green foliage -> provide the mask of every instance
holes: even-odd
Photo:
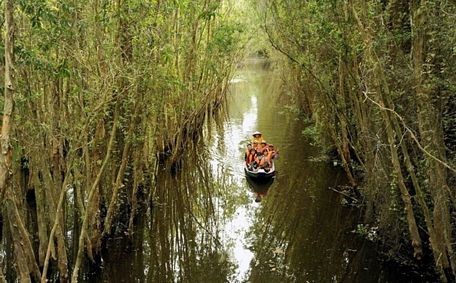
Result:
[[[302,134],[308,138],[313,141],[312,144],[318,144],[317,142],[321,136],[321,134],[316,126],[312,125],[307,126],[302,132]]]
[[[214,32],[213,40],[209,44],[208,48],[210,52],[221,55],[225,54],[230,55],[239,48],[239,40],[238,42],[239,35],[242,31],[241,25],[234,23],[225,25],[219,26]]]
[[[210,3],[208,7],[203,11],[201,13],[199,17],[205,20],[211,20],[211,19],[216,17],[218,12],[218,10],[220,7],[220,3],[218,2],[212,2],[214,3]]]

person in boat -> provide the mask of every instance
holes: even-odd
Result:
[[[256,150],[259,157],[259,161],[258,163],[260,168],[268,169],[270,167],[270,163],[268,158],[269,156],[269,150],[267,142],[264,140],[262,140]]]
[[[244,156],[246,163],[249,156],[251,149],[253,148],[251,143],[248,143],[247,146],[245,153],[245,156]]]
[[[256,164],[257,158],[257,153],[255,149],[253,148],[251,148],[249,154],[247,156],[246,163],[249,170],[252,170],[256,168],[257,162]]]
[[[270,164],[272,160],[273,159],[278,157],[278,151],[274,146],[273,144],[269,144],[268,147],[268,158],[267,158],[269,162]]]
[[[267,159],[268,153],[265,140],[258,147],[256,151],[256,156],[257,156],[255,160],[259,168],[267,169],[269,168]]]
[[[258,142],[254,142],[254,144],[253,148],[256,150],[257,154],[259,154],[263,152],[264,148],[264,143],[263,145],[262,141]]]
[[[272,161],[273,159],[278,157],[278,150],[276,150],[273,144],[267,144],[266,140],[261,143],[259,149],[264,157],[264,161],[261,166],[266,170],[264,171],[269,171],[269,170],[272,166]]]
[[[269,153],[269,148],[268,143],[264,140],[262,140],[260,144],[258,152],[259,151],[261,151],[263,155],[266,155],[266,157]]]
[[[252,134],[253,137],[251,141],[253,145],[256,141],[257,144],[261,143],[261,142],[264,138],[261,132],[257,131]]]
[[[256,150],[257,150],[259,146],[259,142],[255,141],[253,141],[252,144],[252,148]]]

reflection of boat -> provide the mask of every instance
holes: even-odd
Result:
[[[250,177],[247,175],[246,179],[249,186],[252,190],[252,191],[257,192],[267,191],[274,181],[274,178],[266,178],[262,179],[254,178]]]
[[[273,161],[271,161],[272,165],[270,169],[268,170],[261,168],[254,169],[250,169],[245,163],[244,166],[244,170],[247,176],[257,181],[263,181],[268,180],[274,177],[275,175],[275,166]]]
[[[255,196],[255,202],[261,202],[261,201],[267,194],[269,189],[273,183],[274,182],[274,178],[262,178],[260,179],[256,178],[252,178],[247,175],[246,178],[248,184],[251,190],[254,192]]]

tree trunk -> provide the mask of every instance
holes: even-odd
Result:
[[[16,262],[16,268],[20,282],[31,282],[30,274],[37,280],[40,276],[40,272],[36,263],[32,245],[28,234],[19,214],[16,201],[16,195],[14,194],[11,182],[12,168],[12,147],[10,141],[10,133],[12,125],[11,117],[13,113],[14,99],[14,55],[13,51],[14,43],[14,0],[5,0],[5,28],[6,32],[5,41],[5,67],[4,102],[3,117],[1,130],[0,145],[1,150],[0,155],[0,203],[6,197],[6,211],[12,237]]]
[[[89,191],[87,199],[87,203],[90,205],[101,180],[102,176],[107,165],[110,160],[115,141],[119,120],[119,111],[120,105],[119,98],[117,98],[115,108],[114,116],[111,133],[108,145],[106,150],[106,154],[101,167]],[[79,270],[82,263],[83,256],[84,252],[84,240],[86,237],[87,229],[89,222],[89,217],[92,207],[87,207],[84,216],[79,238],[78,250],[77,252],[76,259],[71,279],[72,283],[78,282]]]
[[[431,21],[438,16],[439,1],[415,0],[412,6],[412,55],[416,98],[418,110],[418,121],[421,145],[430,153],[440,160],[446,162],[445,145],[443,139],[443,128],[441,116],[441,109],[438,109],[442,97],[441,90],[436,82],[439,75],[437,63],[440,53],[434,43],[437,39],[438,32],[436,24]],[[453,258],[452,237],[453,232],[449,207],[450,196],[447,181],[447,169],[440,163],[426,155],[425,168],[428,180],[427,186],[433,198],[434,208],[433,212],[435,237],[430,239],[434,251],[436,263],[441,272],[442,281],[454,281],[456,273],[456,263]]]
[[[13,52],[14,40],[14,20],[13,16],[14,10],[14,0],[5,0],[5,28],[6,32],[5,41],[5,67],[4,90],[4,104],[2,125],[1,129],[0,146],[1,151],[0,154],[0,201],[2,201],[6,190],[9,185],[11,178],[12,150],[10,142],[10,131],[12,124],[11,117],[13,113],[14,101],[14,56]]]
[[[37,281],[39,281],[41,274],[38,266],[36,262],[34,253],[29,233],[28,233],[19,213],[16,201],[16,196],[10,189],[6,193],[6,208],[9,220],[14,250],[15,259],[17,264],[16,268],[18,269],[19,279],[22,282],[30,282],[30,275]]]

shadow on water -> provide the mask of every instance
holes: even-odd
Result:
[[[182,164],[182,170],[173,175],[165,169],[159,171],[156,178],[156,184],[152,190],[152,205],[137,219],[134,234],[110,240],[104,254],[101,268],[94,272],[87,272],[84,278],[87,282],[372,282],[385,281],[394,282],[379,264],[374,244],[358,237],[352,232],[361,221],[359,210],[341,206],[341,196],[327,189],[345,183],[343,172],[324,162],[319,161],[319,149],[308,142],[302,134],[305,126],[296,113],[286,110],[282,102],[277,98],[281,92],[281,81],[274,71],[264,67],[264,60],[250,60],[233,80],[228,100],[227,119],[208,122],[203,145],[196,150],[188,153]],[[243,151],[251,133],[256,130],[262,131],[269,143],[273,143],[280,152],[280,157],[276,162],[277,176],[268,183],[258,184],[246,178],[243,171]]]

